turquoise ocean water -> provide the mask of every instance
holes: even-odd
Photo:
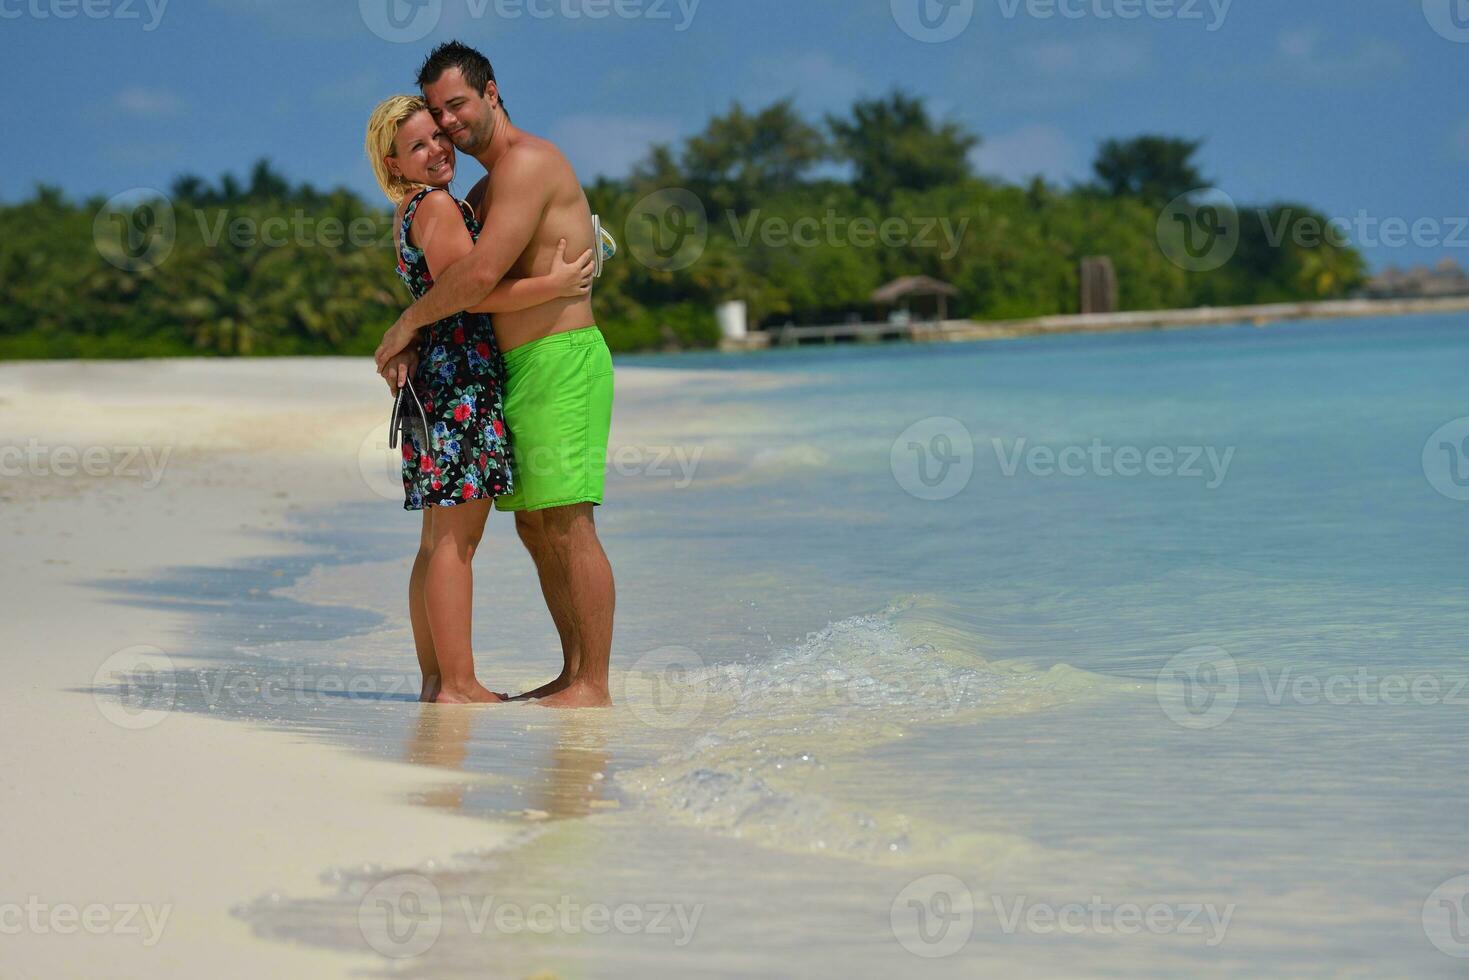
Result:
[[[359,913],[370,890],[406,871],[431,881],[444,911],[430,949],[383,964],[397,975],[519,975],[543,968],[569,975],[983,975],[988,970],[1023,976],[1460,976],[1469,966],[1469,650],[1469,455],[1468,430],[1469,321],[1452,317],[1217,329],[942,346],[836,348],[618,361],[667,372],[669,381],[620,398],[607,505],[598,517],[620,581],[614,712],[604,717],[550,717],[524,707],[450,716],[390,696],[317,698],[234,713],[446,770],[445,792],[423,800],[517,827],[517,843],[430,869],[341,869],[317,895],[261,897],[239,912],[267,937],[361,949],[372,930]],[[400,592],[415,529],[388,501],[310,518],[298,531],[317,556],[288,567],[290,587],[244,617],[299,626],[252,637],[245,619],[213,630],[221,670],[264,674],[288,664],[400,673],[410,667]],[[478,582],[476,632],[485,681],[497,689],[527,686],[549,673],[555,642],[508,522],[494,518]],[[462,912],[489,895],[499,902],[700,910],[690,930],[488,927]]]

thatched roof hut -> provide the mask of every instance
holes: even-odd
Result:
[[[950,284],[927,276],[906,276],[892,281],[881,287],[871,295],[872,302],[881,307],[898,308],[911,313],[914,300],[934,299],[937,320],[947,319],[947,304],[949,299],[959,295],[959,290]]]

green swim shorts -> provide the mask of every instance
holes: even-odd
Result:
[[[495,498],[497,510],[531,511],[586,502],[602,504],[613,394],[613,369],[610,352],[598,327],[592,326],[552,335],[503,353],[506,376],[503,400],[504,417],[512,445],[513,493]]]

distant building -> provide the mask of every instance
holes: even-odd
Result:
[[[890,322],[905,322],[930,319],[940,321],[946,320],[948,316],[948,301],[959,295],[959,290],[951,284],[925,276],[906,276],[888,283],[874,292],[870,299],[878,307],[889,311]]]
[[[1374,298],[1435,297],[1469,295],[1469,275],[1451,258],[1446,257],[1433,267],[1417,266],[1405,271],[1395,266],[1388,266],[1377,276],[1369,280],[1366,286],[1367,295]]]

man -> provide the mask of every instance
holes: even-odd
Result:
[[[608,672],[616,591],[612,571],[596,533],[592,508],[602,500],[613,388],[611,359],[586,296],[559,299],[518,313],[495,315],[494,326],[507,369],[503,409],[514,449],[514,493],[497,499],[496,507],[516,513],[517,531],[534,560],[543,592],[561,641],[565,664],[557,680],[523,696],[554,707],[609,706]],[[435,48],[420,71],[418,82],[437,124],[460,151],[475,156],[488,173],[468,195],[484,230],[470,254],[448,268],[387,332],[375,355],[379,370],[396,354],[416,342],[420,329],[480,303],[505,276],[532,277],[547,273],[562,239],[572,256],[594,247],[591,210],[574,170],[556,146],[510,124],[491,64],[481,53],[456,41]]]

